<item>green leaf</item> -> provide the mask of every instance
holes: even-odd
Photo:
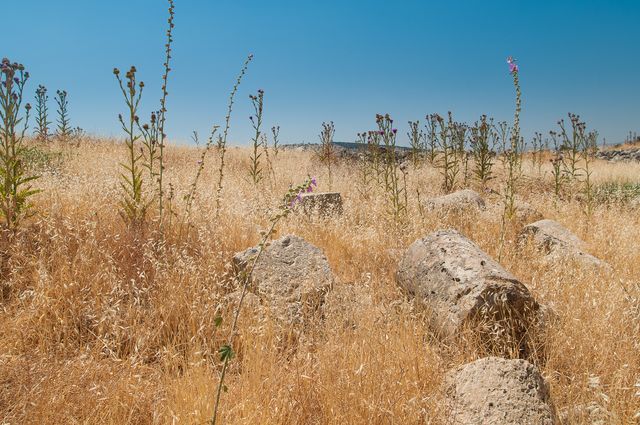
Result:
[[[220,360],[223,361],[227,361],[232,359],[235,355],[235,354],[231,346],[227,344],[225,344],[217,351],[220,355]]]
[[[220,327],[223,321],[223,318],[221,316],[217,316],[214,320],[215,327]]]

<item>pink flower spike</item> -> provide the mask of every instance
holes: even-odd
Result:
[[[519,69],[518,65],[514,63],[510,63],[509,65],[509,69],[511,74],[517,73],[519,70]]]

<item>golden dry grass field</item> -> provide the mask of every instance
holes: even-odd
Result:
[[[129,231],[118,213],[120,163],[127,154],[123,145],[109,140],[85,139],[78,146],[52,147],[63,152],[61,161],[41,171],[33,216],[15,238],[2,240],[2,302],[0,312],[0,424],[205,424],[211,417],[220,366],[217,350],[226,340],[233,307],[224,298],[235,289],[230,265],[233,254],[254,245],[290,184],[299,184],[309,175],[318,177],[319,191],[340,191],[344,200],[344,215],[323,220],[294,213],[279,223],[276,236],[294,233],[324,250],[336,278],[326,317],[311,323],[300,338],[284,338],[268,319],[243,308],[236,347],[237,356],[230,364],[219,419],[222,424],[447,424],[440,386],[447,370],[486,355],[470,340],[444,342],[431,333],[426,316],[398,288],[394,275],[402,252],[415,240],[441,228],[456,228],[497,259],[501,229],[501,196],[484,191],[487,212],[444,218],[420,209],[418,201],[441,194],[439,172],[428,165],[408,168],[408,219],[402,227],[394,226],[386,214],[384,193],[374,190],[368,200],[360,195],[354,165],[343,161],[334,168],[331,189],[324,169],[308,151],[284,150],[273,162],[273,172],[256,187],[248,178],[249,149],[229,148],[220,216],[215,216],[216,154],[208,155],[190,220],[184,221],[184,198],[194,177],[200,153],[196,148],[170,146],[166,152],[166,181],[172,184],[171,216],[161,233],[152,221],[140,235]],[[588,221],[579,197],[555,198],[548,165],[540,173],[526,159],[517,195],[547,217],[558,221],[586,241],[589,252],[611,264],[613,273],[586,271],[572,264],[550,267],[536,250],[516,245],[521,222],[507,227],[501,265],[520,279],[541,303],[551,306],[558,315],[546,330],[544,355],[538,361],[558,411],[597,404],[607,415],[606,424],[636,424],[640,419],[640,210],[621,205],[599,203]],[[593,165],[595,185],[611,182],[640,182],[640,163],[609,163],[597,160]],[[498,164],[498,177],[490,183],[499,192],[503,181]],[[214,321],[220,314],[225,319],[219,329]]]

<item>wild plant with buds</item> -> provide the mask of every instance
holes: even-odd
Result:
[[[4,57],[0,63],[0,216],[2,220],[1,227],[12,232],[17,230],[21,221],[32,214],[32,205],[29,200],[39,191],[31,185],[39,176],[28,173],[24,159],[26,152],[24,141],[31,107],[28,102],[24,107],[24,115],[22,115],[22,107],[24,88],[29,76],[22,64],[14,63]]]
[[[384,115],[376,114],[376,123],[378,127],[378,132],[384,148],[382,169],[383,185],[387,198],[389,212],[396,223],[400,223],[404,217],[407,211],[406,173],[398,163],[396,148],[396,143],[397,129],[393,127],[393,120],[388,113]]]
[[[319,136],[320,140],[320,146],[317,155],[321,163],[326,167],[328,174],[328,181],[329,189],[331,189],[332,183],[332,167],[335,161],[335,151],[333,141],[335,130],[334,122],[322,122],[322,129]]]
[[[35,102],[36,125],[35,134],[40,141],[45,142],[49,141],[49,126],[51,123],[48,119],[48,100],[47,89],[44,85],[39,85],[36,91]]]
[[[125,142],[127,150],[127,162],[120,164],[124,170],[120,175],[120,185],[123,193],[123,197],[120,203],[121,207],[121,216],[126,222],[134,227],[138,227],[144,222],[149,204],[143,190],[144,155],[137,143],[141,136],[137,130],[139,118],[137,114],[144,86],[142,81],[138,82],[136,78],[136,66],[132,66],[126,73],[124,81],[120,76],[120,70],[115,68],[113,72],[117,80],[125,101],[128,111],[126,118],[120,113],[118,117],[122,128],[126,135]]]
[[[250,99],[254,110],[254,115],[249,117],[250,120],[255,133],[252,139],[252,150],[250,156],[249,175],[254,185],[257,185],[264,177],[260,159],[263,152],[261,125],[262,126],[264,100],[264,91],[260,89],[257,93],[257,95],[250,95]]]
[[[358,146],[358,153],[357,166],[358,180],[357,189],[359,194],[362,199],[369,199],[372,183],[375,178],[375,171],[371,164],[372,160],[369,150],[368,140],[370,136],[367,132],[357,133],[356,142]]]
[[[273,140],[272,147],[274,160],[277,159],[280,149],[279,138],[280,126],[273,126],[271,129]]]
[[[461,152],[458,141],[460,134],[460,124],[453,122],[452,113],[448,112],[448,121],[438,114],[433,114],[428,117],[431,126],[437,130],[434,134],[433,138],[434,142],[437,146],[438,152],[434,164],[441,174],[443,179],[442,188],[445,193],[449,193],[453,191],[458,184],[458,178],[461,163],[460,158]]]
[[[424,150],[424,145],[425,135],[420,126],[420,121],[409,121],[409,130],[407,134],[410,143],[411,151],[411,156],[414,167],[417,167],[421,158],[421,156]]]
[[[470,129],[471,136],[470,141],[471,149],[474,160],[474,166],[473,173],[476,178],[482,187],[485,188],[490,180],[494,177],[492,171],[494,163],[495,151],[498,135],[495,129],[492,119],[488,119],[486,115],[482,115],[479,122],[476,122],[474,126]]]
[[[67,141],[70,136],[72,131],[69,117],[68,106],[68,96],[66,91],[62,90],[57,90],[54,99],[56,103],[57,107],[57,119],[56,138],[62,141]]]

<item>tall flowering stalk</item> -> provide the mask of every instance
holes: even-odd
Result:
[[[225,120],[225,125],[222,134],[218,136],[217,143],[217,147],[219,158],[218,178],[216,190],[216,216],[218,216],[220,211],[224,172],[226,148],[228,134],[230,127],[230,123],[234,102],[235,96],[248,67],[250,62],[253,60],[253,54],[250,54],[245,61],[237,78],[229,97],[227,113]]]
[[[506,169],[506,177],[503,202],[504,206],[501,227],[498,260],[501,261],[506,236],[507,222],[511,222],[515,217],[516,211],[515,198],[517,181],[519,177],[521,169],[521,160],[523,145],[520,134],[521,91],[519,81],[519,67],[516,62],[510,55],[507,59],[509,71],[513,78],[513,82],[516,92],[516,106],[514,116],[514,123],[510,133],[509,146],[507,146],[506,138],[508,130],[506,124],[502,127],[503,157]]]
[[[515,200],[516,186],[520,171],[522,145],[520,133],[521,94],[519,79],[519,67],[516,63],[515,59],[510,56],[507,59],[509,70],[513,78],[513,82],[516,92],[516,104],[514,116],[514,123],[511,130],[510,147],[505,152],[507,168],[507,179],[505,189],[505,214],[507,219],[511,220],[515,214]]]
[[[21,220],[30,214],[31,206],[28,199],[39,191],[30,184],[38,177],[27,173],[24,162],[25,150],[23,144],[31,107],[28,102],[25,106],[25,115],[21,116],[21,107],[23,100],[24,87],[29,75],[22,64],[12,63],[4,57],[0,63],[0,216],[2,220],[1,226],[12,232],[17,229]],[[24,119],[24,124],[20,130],[19,126]]]
[[[158,160],[158,174],[157,178],[158,192],[158,204],[160,220],[162,222],[164,209],[163,200],[164,195],[163,190],[164,164],[164,152],[166,133],[165,135],[166,112],[166,101],[168,94],[167,88],[168,76],[171,69],[170,64],[173,38],[174,18],[174,0],[168,0],[169,4],[169,9],[168,28],[166,33],[167,37],[167,41],[165,45],[165,53],[164,72],[162,78],[162,96],[160,102],[160,109],[158,113],[158,122],[157,126],[159,139],[157,144],[158,152],[157,156]]]
[[[242,289],[240,297],[234,313],[233,320],[227,341],[218,351],[220,359],[223,363],[217,388],[213,414],[210,423],[215,425],[219,408],[221,394],[224,387],[224,381],[229,362],[235,355],[233,348],[233,343],[237,328],[238,321],[243,302],[250,284],[252,275],[257,263],[268,243],[275,231],[276,226],[280,220],[288,216],[291,211],[302,199],[302,193],[312,192],[317,185],[316,179],[308,177],[305,182],[295,187],[291,187],[285,195],[278,211],[270,220],[270,226],[267,231],[262,233],[262,238],[258,246],[258,252],[252,260],[250,265],[246,270],[240,274],[239,278]]]

